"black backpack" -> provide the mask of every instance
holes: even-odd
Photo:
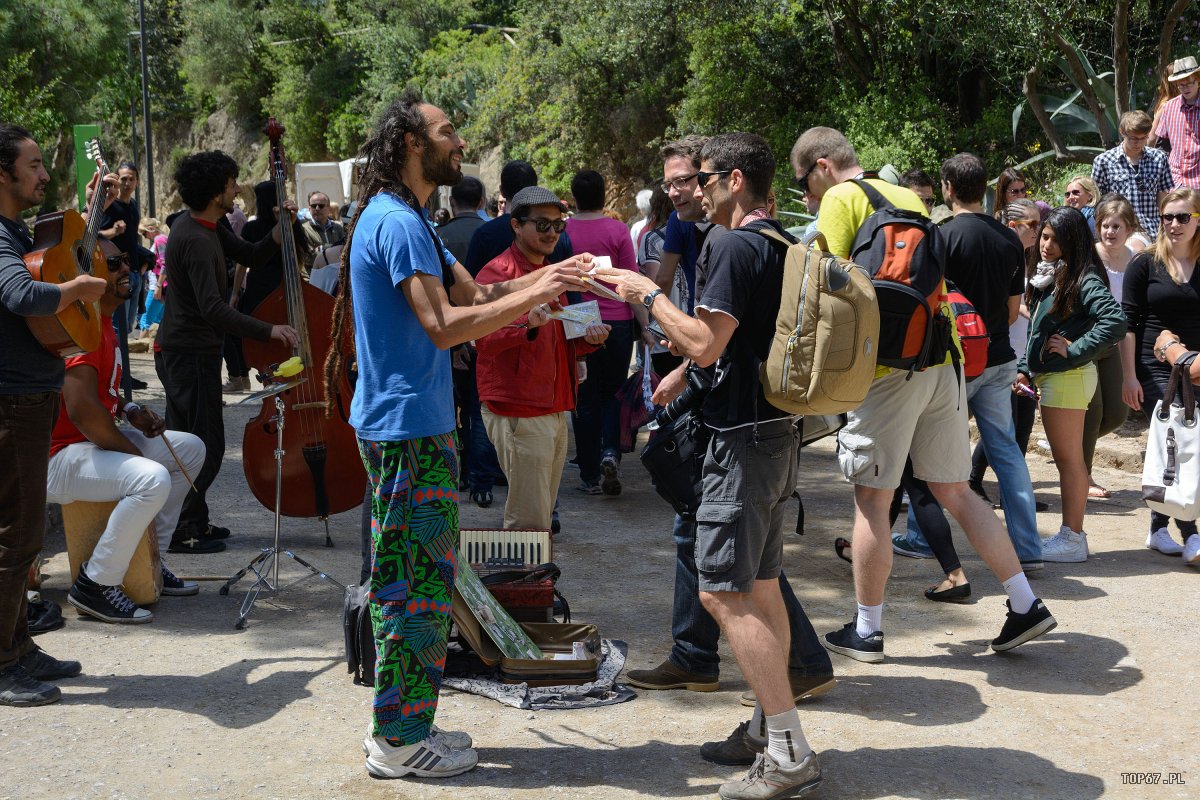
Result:
[[[859,228],[852,246],[849,260],[867,270],[875,289],[880,313],[877,364],[910,371],[917,371],[941,363],[952,345],[949,320],[938,311],[944,296],[945,252],[938,227],[927,217],[917,212],[898,208],[866,181],[854,178],[854,183],[864,192],[874,211]]]

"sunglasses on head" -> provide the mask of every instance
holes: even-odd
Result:
[[[523,218],[518,220],[521,224],[532,223],[538,233],[547,233],[552,230],[557,234],[561,234],[567,225],[566,220],[562,219],[551,220],[543,218]]]
[[[1194,213],[1164,213],[1160,215],[1163,222],[1173,222],[1182,225],[1186,224],[1194,217],[1199,216]]]

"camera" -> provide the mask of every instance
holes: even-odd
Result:
[[[710,369],[703,369],[691,364],[685,372],[686,387],[679,396],[657,412],[654,419],[648,427],[652,430],[668,427],[682,416],[700,406],[713,386],[713,375]]]

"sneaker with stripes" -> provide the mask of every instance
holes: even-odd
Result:
[[[371,775],[381,778],[393,778],[414,777],[432,778],[449,777],[463,773],[475,767],[478,762],[478,752],[471,748],[453,750],[448,747],[435,735],[430,735],[424,741],[414,745],[396,747],[387,742],[383,737],[374,737],[366,761],[366,768]]]

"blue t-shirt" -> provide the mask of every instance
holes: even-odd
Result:
[[[699,244],[697,240],[697,228],[694,222],[680,220],[676,212],[672,211],[669,216],[664,233],[663,251],[680,255],[680,268],[685,276],[688,288],[689,308],[683,310],[692,315],[694,310],[692,306],[696,295],[696,264],[699,253]]]
[[[429,226],[411,207],[391,193],[382,192],[370,200],[355,227],[350,263],[358,370],[358,380],[351,405],[350,422],[360,438],[375,441],[398,441],[447,433],[455,429],[451,364],[448,351],[438,349],[424,330],[400,287],[403,282],[421,272],[442,280],[443,272],[456,262],[453,256],[436,242]]]

